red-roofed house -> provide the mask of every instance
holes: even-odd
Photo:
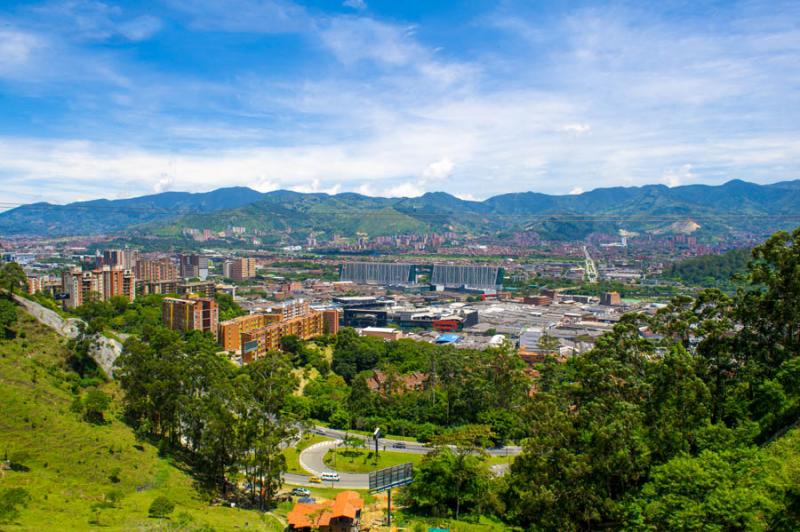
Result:
[[[364,507],[364,503],[359,494],[353,491],[344,491],[339,493],[334,501],[327,501],[312,504],[298,503],[287,515],[290,530],[307,531],[317,529],[321,532],[355,532],[359,530],[361,511]]]

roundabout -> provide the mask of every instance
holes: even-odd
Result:
[[[333,439],[312,444],[301,451],[299,455],[299,465],[309,475],[293,474],[288,473],[283,476],[286,482],[294,485],[311,486],[323,486],[344,489],[369,489],[369,472],[357,473],[340,471],[325,463],[325,456],[331,450],[335,450],[343,443],[344,437],[357,438],[369,441],[366,437],[318,426],[311,431],[315,434]],[[388,439],[379,439],[378,443],[381,450],[396,454],[422,455],[432,451],[432,448],[419,443]],[[521,452],[521,448],[516,446],[487,449],[490,459],[494,457],[515,456]],[[313,483],[308,480],[312,477],[318,477],[327,472],[335,472],[339,474],[340,481],[325,481],[321,483]],[[508,463],[497,463],[489,467],[498,474],[504,474],[508,467]],[[408,460],[415,462],[419,460]]]

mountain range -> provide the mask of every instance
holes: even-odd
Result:
[[[503,194],[480,201],[466,201],[444,192],[431,192],[416,198],[386,198],[347,193],[332,195],[281,190],[263,193],[244,187],[223,188],[203,193],[169,192],[119,200],[97,200],[58,205],[39,203],[25,205],[0,213],[0,236],[59,236],[122,233],[176,236],[185,228],[221,230],[233,226],[260,230],[284,239],[303,236],[310,232],[351,236],[360,232],[373,236],[390,234],[448,231],[476,234],[501,234],[513,231],[533,231],[548,239],[580,239],[591,233],[648,232],[654,233],[693,232],[700,236],[715,238],[738,232],[767,233],[777,229],[795,227],[800,221],[800,180],[763,185],[734,180],[718,186],[694,185],[671,187],[660,185],[602,188],[574,195],[550,195],[533,192]]]

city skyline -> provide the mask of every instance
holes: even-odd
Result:
[[[466,199],[482,199],[496,194],[528,190],[564,194],[617,185],[721,183],[733,179],[764,183],[800,178],[797,75],[800,51],[797,4],[756,2],[694,5],[667,3],[645,9],[629,3],[587,2],[530,6],[527,2],[383,2],[359,0],[329,2],[173,0],[147,3],[72,1],[6,2],[0,11],[0,180],[4,183],[0,201],[19,203],[129,197],[167,190],[205,191],[225,186],[335,193],[349,191],[382,196],[415,196],[440,189]]]

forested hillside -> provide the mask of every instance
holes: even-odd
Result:
[[[664,271],[663,277],[681,282],[689,286],[699,286],[711,288],[731,289],[734,284],[734,276],[745,273],[747,264],[751,257],[751,249],[736,249],[720,255],[707,255],[689,258],[673,264]]]
[[[800,218],[800,189],[795,181],[762,185],[735,180],[718,186],[695,185],[674,187],[659,185],[598,189],[575,195],[549,195],[532,192],[504,194],[481,201],[465,201],[444,192],[431,192],[415,198],[387,198],[366,196],[354,193],[301,193],[283,190],[261,193],[245,188],[237,187],[196,194],[173,192],[120,200],[99,200],[62,205],[39,204],[25,205],[0,213],[0,233],[7,235],[39,235],[46,236],[127,232],[133,235],[177,236],[185,228],[221,230],[234,226],[266,232],[263,238],[277,242],[278,237],[301,240],[310,230],[323,235],[353,236],[360,231],[370,236],[437,231],[488,234],[519,230],[534,231],[549,240],[576,240],[595,232],[614,234],[621,230],[638,232],[671,233],[696,229],[695,235],[710,240],[731,235],[731,231],[748,231],[765,235],[772,231],[791,227]]]

